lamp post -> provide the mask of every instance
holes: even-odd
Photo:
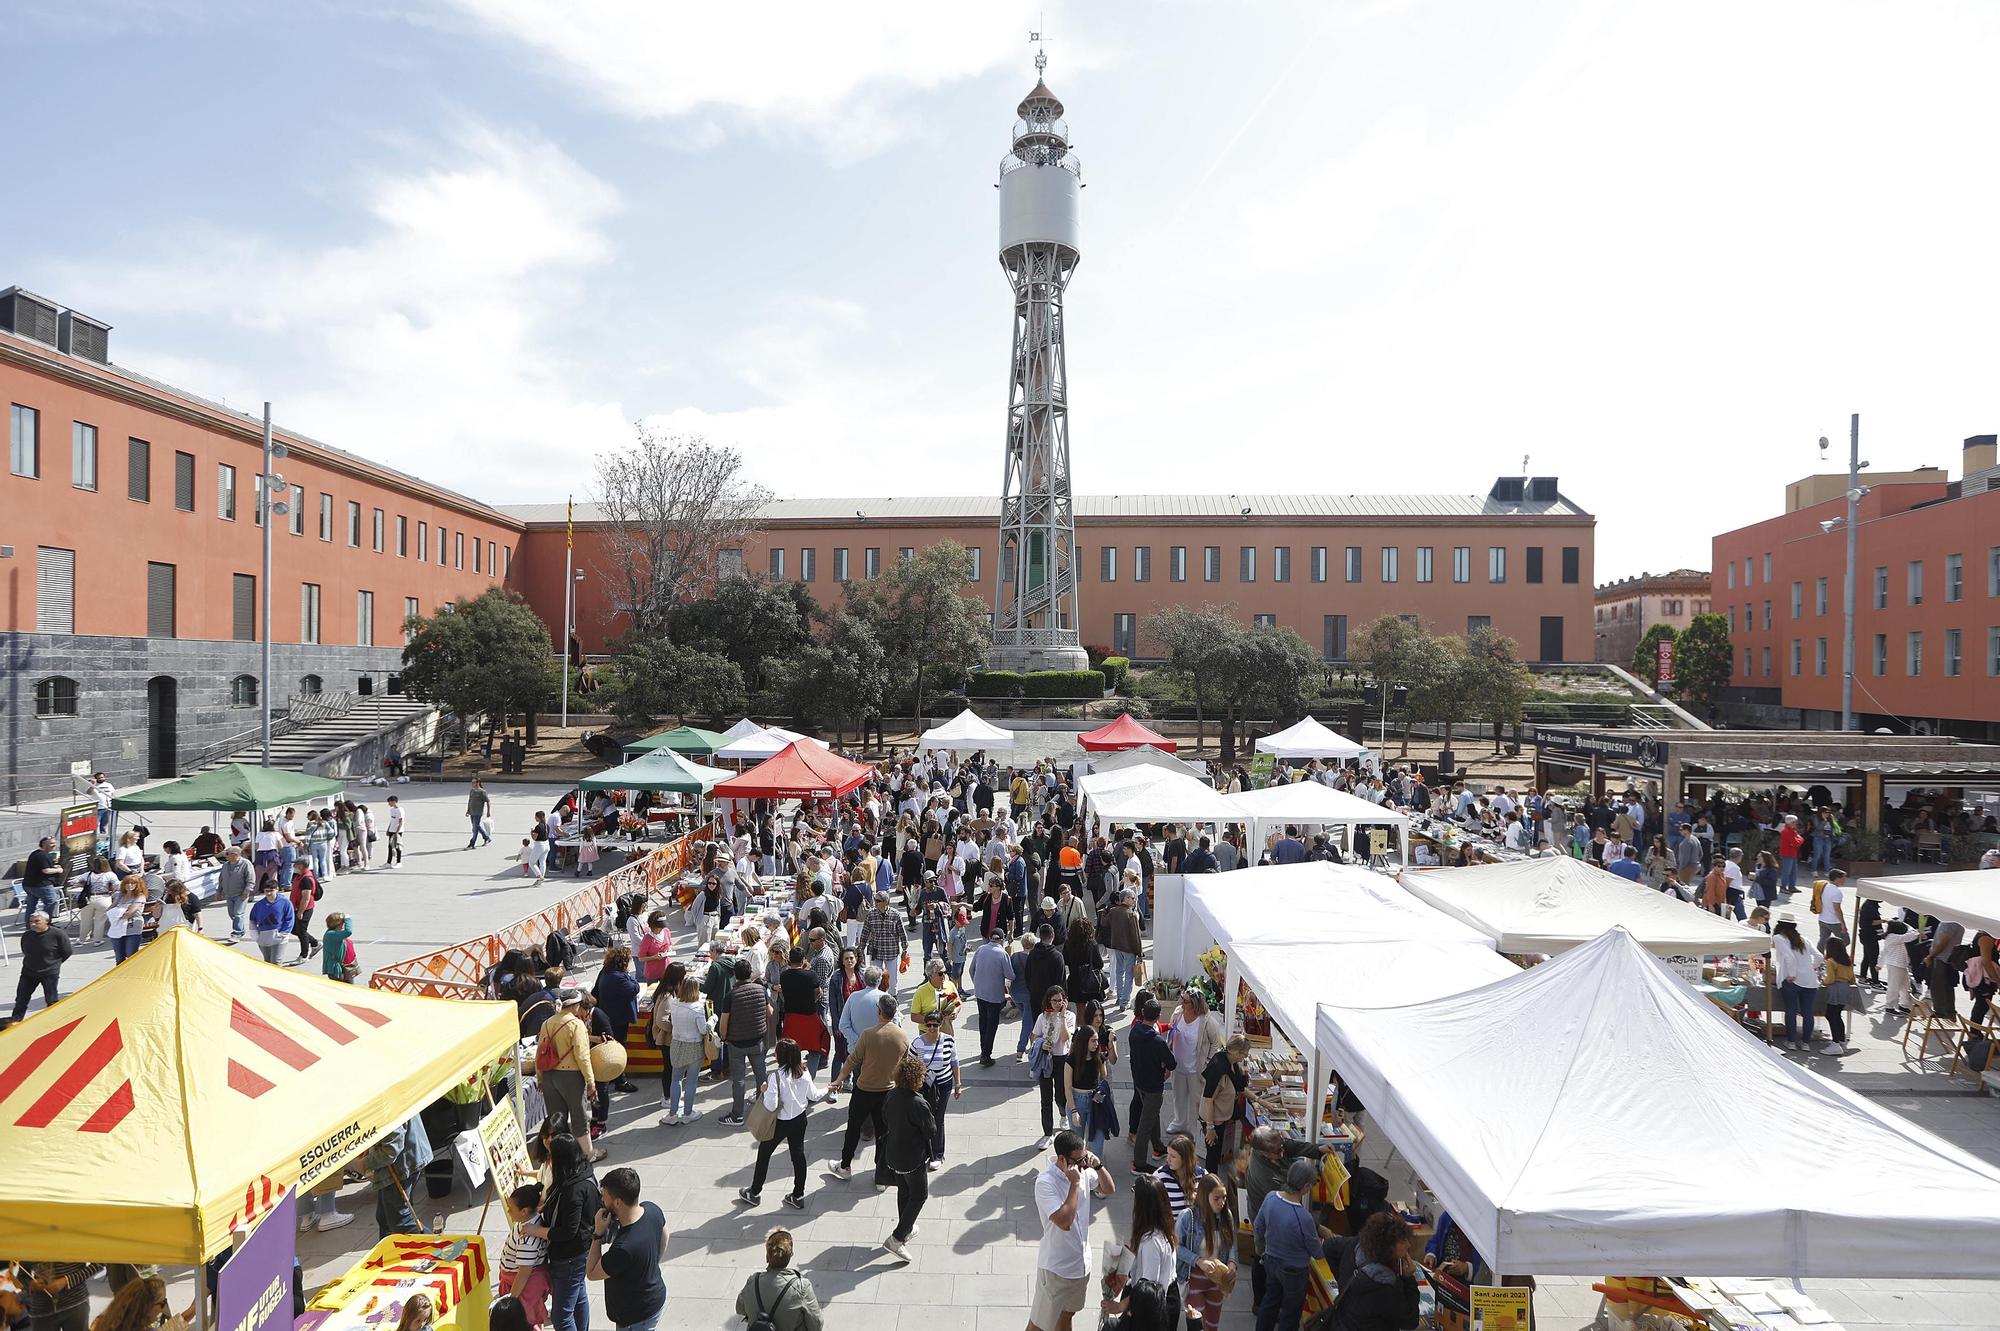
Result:
[[[1822,523],[1822,529],[1828,531],[1839,522],[1845,524],[1845,565],[1843,585],[1842,711],[1841,730],[1848,733],[1854,729],[1853,698],[1854,678],[1855,616],[1858,510],[1858,500],[1869,491],[1860,484],[1859,471],[1868,464],[1860,461],[1858,452],[1859,414],[1853,413],[1850,420],[1850,446],[1845,517]],[[1830,442],[1823,435],[1819,442],[1823,452]]]
[[[271,765],[271,671],[272,661],[271,604],[272,532],[274,520],[290,513],[289,501],[274,496],[285,493],[283,476],[273,470],[273,464],[288,457],[288,447],[273,442],[271,403],[264,402],[262,424],[262,465],[257,480],[257,516],[262,534],[262,547],[259,622],[261,657],[259,685],[261,751],[260,766],[267,768]]]

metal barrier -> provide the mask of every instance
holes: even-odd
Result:
[[[369,988],[423,996],[479,1000],[487,997],[482,981],[509,948],[529,949],[542,943],[555,928],[573,934],[579,920],[607,920],[620,896],[644,891],[649,903],[668,901],[663,890],[675,884],[700,847],[717,834],[718,824],[710,823],[651,851],[547,907],[491,933],[387,965],[371,974]]]

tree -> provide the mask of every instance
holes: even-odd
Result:
[[[512,711],[534,712],[561,687],[547,629],[520,596],[495,586],[474,598],[459,598],[430,617],[412,616],[405,625],[411,640],[403,650],[401,679],[407,692],[418,700],[444,707],[466,723],[464,741],[469,744],[471,719],[485,715],[491,728]]]
[[[1493,726],[1495,753],[1501,752],[1503,727],[1519,724],[1525,712],[1525,705],[1534,688],[1531,674],[1519,659],[1516,642],[1487,628],[1480,628],[1467,635],[1462,661],[1459,693]]]
[[[1700,708],[1707,709],[1720,689],[1726,686],[1733,673],[1733,652],[1727,621],[1720,615],[1712,612],[1695,616],[1688,628],[1676,638],[1673,690],[1675,695]]]
[[[1449,748],[1451,724],[1461,708],[1457,692],[1462,679],[1463,647],[1458,639],[1437,636],[1416,620],[1387,614],[1365,626],[1353,645],[1352,657],[1385,689],[1401,684],[1409,691],[1404,717],[1402,754],[1407,757],[1412,721],[1440,721],[1446,725],[1445,747]]]
[[[741,709],[746,693],[744,673],[734,661],[718,653],[677,643],[662,635],[626,636],[620,643],[604,684],[605,703],[623,724],[642,728],[658,717],[675,716],[684,723],[688,714],[715,717]]]
[[[1657,687],[1659,683],[1659,643],[1664,642],[1675,643],[1679,632],[1670,624],[1656,623],[1648,628],[1636,647],[1629,667],[1636,676],[1646,683]]]
[[[1293,629],[1277,627],[1244,627],[1229,621],[1223,635],[1213,646],[1210,674],[1225,706],[1221,744],[1221,761],[1233,763],[1239,722],[1255,714],[1287,715],[1303,712],[1304,682],[1317,670],[1317,661],[1309,645]]]
[[[728,658],[736,664],[747,687],[754,692],[776,687],[776,667],[812,641],[812,626],[819,609],[807,587],[797,582],[774,582],[759,576],[735,575],[718,579],[705,594],[674,606],[669,614],[670,634],[674,642]]]
[[[886,655],[889,680],[909,679],[913,726],[920,731],[926,676],[941,673],[961,677],[984,659],[991,637],[987,607],[964,593],[973,573],[970,554],[963,546],[946,541],[920,550],[911,559],[898,561],[877,578],[849,585],[847,608],[869,627]]]
[[[1221,700],[1216,690],[1217,676],[1224,663],[1219,648],[1237,627],[1227,608],[1207,603],[1199,607],[1171,606],[1148,617],[1143,625],[1144,636],[1166,649],[1166,670],[1185,685],[1194,704],[1197,718],[1197,748],[1205,744],[1205,720],[1208,703]]]
[[[614,613],[627,617],[627,632],[644,636],[666,630],[673,609],[717,576],[720,552],[741,543],[756,527],[757,512],[772,498],[767,490],[742,479],[742,458],[734,448],[711,444],[698,435],[667,434],[641,424],[632,441],[597,458],[597,502],[608,525],[609,564],[597,569],[610,593]]]
[[[779,665],[780,689],[793,716],[812,723],[830,723],[839,744],[850,721],[859,727],[882,707],[888,676],[886,655],[870,624],[860,615],[844,610],[832,616],[823,641],[810,641]]]

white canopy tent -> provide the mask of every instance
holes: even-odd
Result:
[[[1353,829],[1359,826],[1388,826],[1394,829],[1400,863],[1408,865],[1408,830],[1410,819],[1404,814],[1315,781],[1299,781],[1273,785],[1231,796],[1248,824],[1249,846],[1261,849],[1266,834],[1275,825],[1342,827],[1347,829],[1347,849],[1353,851]]]
[[[715,759],[754,761],[760,762],[775,756],[791,744],[802,740],[826,749],[826,742],[780,727],[758,728],[756,733],[732,738],[731,743],[718,750],[714,755]]]
[[[1343,760],[1361,758],[1367,751],[1366,746],[1340,735],[1309,715],[1290,727],[1257,740],[1255,750],[1283,759],[1329,758]]]
[[[1392,1009],[1321,1005],[1317,1023],[1319,1048],[1497,1273],[1580,1276],[1655,1271],[1788,1277],[1933,1278],[1985,1277],[2000,1246],[2000,1170],[1764,1047],[1620,929],[1546,963],[1473,991]]]
[[[919,739],[918,747],[923,750],[943,749],[956,752],[997,751],[1011,751],[1015,746],[1015,735],[984,720],[968,707],[956,717],[943,724],[926,730]]]
[[[735,740],[762,733],[765,728],[746,716],[722,732],[723,737],[730,740]]]
[[[1862,879],[1854,888],[1856,894],[2000,936],[2000,870],[1969,870]]]
[[[1656,955],[1695,957],[1763,954],[1771,945],[1771,936],[1563,854],[1504,863],[1482,864],[1450,869],[1404,870],[1399,881],[1417,897],[1493,939],[1501,951],[1516,954],[1554,954],[1591,941],[1613,927],[1623,928]]]
[[[1106,822],[1141,823],[1220,824],[1241,821],[1242,814],[1230,797],[1216,791],[1200,780],[1178,773],[1161,772],[1144,779],[1108,786],[1102,783],[1089,792],[1094,816]],[[1126,773],[1113,773],[1106,776],[1114,779]],[[1126,769],[1132,773],[1146,769]],[[1086,783],[1099,779],[1091,776]]]
[[[1189,760],[1150,746],[1141,746],[1130,749],[1105,752],[1087,752],[1080,765],[1088,768],[1090,773],[1104,773],[1125,770],[1135,767],[1150,767],[1165,771],[1177,772],[1197,778],[1207,778],[1207,765],[1199,760]]]

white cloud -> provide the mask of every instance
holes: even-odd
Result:
[[[355,243],[301,249],[259,232],[209,228],[162,238],[156,254],[127,261],[77,263],[59,286],[121,327],[121,360],[152,370],[182,355],[189,326],[258,336],[259,374],[282,422],[324,440],[483,497],[545,490],[555,459],[582,455],[630,431],[619,405],[589,395],[588,346],[564,347],[583,273],[609,258],[602,225],[619,206],[618,194],[549,143],[466,124],[436,160],[403,174],[383,174],[362,189],[369,220]],[[210,379],[182,380],[192,391],[226,392]],[[180,360],[196,374],[201,360]]]

